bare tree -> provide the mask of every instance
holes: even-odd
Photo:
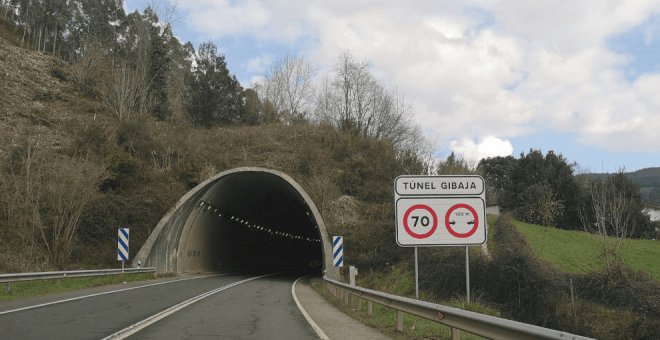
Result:
[[[11,148],[11,155],[5,158],[7,167],[0,169],[0,191],[4,197],[0,201],[0,229],[3,233],[3,239],[10,240],[20,249],[27,249],[26,255],[22,262],[14,265],[22,270],[45,269],[51,266],[62,267],[67,261],[74,246],[80,217],[87,203],[95,197],[104,169],[88,160],[59,155],[54,150],[54,145],[47,144],[43,135],[33,135],[29,132]]]
[[[112,71],[110,82],[106,84],[103,98],[107,108],[119,119],[129,119],[137,109],[140,103],[139,98],[140,92],[139,88],[143,83],[143,75],[139,73],[125,61],[121,61]]]
[[[313,75],[314,77],[314,68],[311,63],[302,56],[291,57],[287,56],[282,59],[275,61],[272,66],[264,81],[255,88],[261,98],[270,102],[281,115],[282,120],[286,123],[290,123],[307,119],[312,106],[314,94]]]
[[[634,233],[633,215],[634,215],[632,198],[625,195],[625,193],[618,190],[615,184],[612,180],[608,179],[603,181],[599,180],[591,181],[589,191],[591,199],[591,207],[581,207],[580,212],[580,216],[584,229],[588,232],[594,233],[601,239],[603,248],[603,255],[608,269],[621,262],[621,247],[624,239],[628,237]],[[593,219],[588,218],[591,214]],[[585,210],[591,208],[590,212]]]
[[[389,90],[371,75],[367,63],[357,59],[348,51],[343,51],[339,55],[332,75],[325,78],[319,87],[318,95],[316,101],[316,113],[319,120],[329,122],[342,129],[352,131],[364,136],[369,136],[391,142],[398,150],[416,154],[425,157],[428,150],[428,143],[424,141],[420,129],[410,122],[411,110],[402,96],[395,92]]]
[[[42,207],[45,199],[41,188],[46,171],[47,157],[51,148],[43,143],[39,143],[40,135],[33,135],[30,131],[26,131],[24,135],[11,143],[10,153],[4,160],[6,165],[0,176],[0,188],[3,198],[0,202],[4,228],[4,238],[12,240],[16,247],[27,249],[27,255],[22,264],[16,264],[21,270],[42,269],[45,258],[40,251],[40,245],[38,234],[42,224],[40,207]]]
[[[174,0],[144,0],[142,6],[143,7],[147,7],[152,8],[155,13],[157,14],[161,21],[168,25],[172,26],[182,20],[182,16],[178,9],[178,1]]]
[[[67,263],[71,253],[74,249],[80,218],[89,202],[95,199],[104,171],[102,167],[86,159],[73,159],[66,157],[58,157],[49,161],[50,170],[48,180],[44,182],[42,189],[46,196],[47,206],[48,215],[42,217],[43,223],[41,224],[40,233],[44,244],[54,266],[60,268]]]

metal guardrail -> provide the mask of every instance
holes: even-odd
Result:
[[[334,285],[331,289],[336,297],[343,298],[347,304],[350,296],[354,296],[394,309],[398,311],[398,322],[397,329],[402,330],[403,326],[403,312],[427,319],[450,327],[452,332],[452,339],[460,339],[460,330],[492,339],[592,339],[565,332],[486,315],[446,306],[394,295],[350,285],[324,277],[325,282]]]
[[[28,281],[50,279],[59,279],[71,277],[86,277],[95,276],[112,275],[126,273],[142,273],[155,272],[155,267],[147,267],[145,268],[106,269],[92,270],[83,270],[61,271],[27,273],[0,274],[0,283],[8,283],[24,281]]]

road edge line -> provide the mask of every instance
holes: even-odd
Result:
[[[296,294],[295,289],[296,285],[300,279],[301,279],[305,276],[302,276],[296,279],[292,285],[292,295],[297,306],[301,312],[308,323],[322,340],[329,340],[329,338],[312,318],[305,309],[300,302]]]

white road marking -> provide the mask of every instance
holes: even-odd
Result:
[[[307,321],[317,334],[321,340],[329,340],[329,338],[323,331],[315,322],[307,312],[299,301],[295,292],[295,287],[297,283],[303,276],[302,276],[295,280],[292,286],[292,295],[296,304],[303,315]]]
[[[156,286],[166,284],[189,280],[209,277],[218,275],[206,275],[206,276],[191,277],[175,280],[169,281],[150,284],[146,285],[127,288],[120,289],[112,291],[105,292],[93,294],[77,297],[55,301],[36,305],[19,308],[0,312],[0,315],[8,314],[16,312],[38,308],[62,303],[84,299],[99,296],[138,289]],[[218,274],[223,275],[225,274]]]
[[[267,274],[242,280],[210,291],[184,301],[138,322],[102,339],[104,340],[117,339],[124,339],[157,322],[205,298],[222,291],[244,283],[268,276],[274,275],[276,274]]]

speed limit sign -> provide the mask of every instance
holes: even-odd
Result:
[[[400,176],[395,183],[396,221],[396,241],[401,246],[424,246],[477,245],[486,242],[486,222],[484,187],[483,179],[478,176]]]
[[[433,209],[427,205],[421,204],[416,204],[406,210],[403,219],[404,227],[407,233],[411,236],[418,239],[423,239],[427,238],[433,234],[437,228],[438,224],[438,220],[437,215]]]

